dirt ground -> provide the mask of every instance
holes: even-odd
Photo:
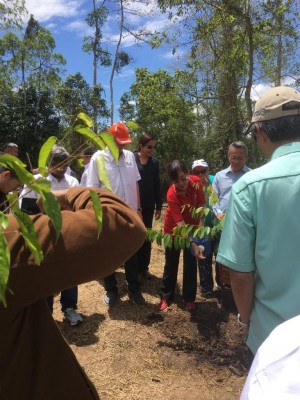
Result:
[[[244,342],[246,335],[245,329],[237,324],[235,315],[227,312],[220,306],[218,298],[206,299],[197,294],[197,310],[192,314],[184,310],[181,297],[182,265],[179,270],[177,296],[167,312],[157,313],[158,296],[164,264],[164,249],[154,244],[150,269],[154,279],[143,282],[142,288],[147,304],[143,306],[136,305],[129,301],[125,282],[124,269],[118,269],[117,276],[119,287],[120,299],[114,307],[109,308],[103,303],[104,290],[100,281],[90,282],[79,287],[79,295],[78,310],[85,320],[79,327],[71,327],[64,320],[56,297],[54,317],[59,327],[88,375],[95,385],[102,400],[144,400],[148,399],[181,400],[185,399],[194,400],[234,400],[239,398],[246,376],[249,363],[247,350]]]

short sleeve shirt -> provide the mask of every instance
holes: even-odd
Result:
[[[300,314],[299,290],[300,286],[300,248],[299,244],[300,228],[300,142],[293,142],[279,147],[275,150],[269,163],[246,174],[232,187],[225,223],[221,238],[218,254],[217,261],[236,271],[245,272],[255,272],[255,295],[251,318],[248,341],[248,346],[255,353],[260,345],[277,325],[288,319]]]
[[[88,169],[86,187],[94,187],[107,188],[99,175],[97,163],[97,159],[102,156],[104,159],[106,173],[113,193],[117,194],[120,198],[135,210],[137,210],[138,206],[137,191],[136,183],[140,180],[140,176],[133,153],[124,149],[119,157],[119,161],[117,164],[108,148],[106,151],[101,150],[96,152],[92,157]]]
[[[173,183],[168,190],[167,195],[168,208],[167,208],[165,217],[164,222],[164,232],[171,234],[173,233],[173,228],[176,227],[179,222],[183,221],[187,224],[194,225],[198,225],[200,220],[196,218],[192,218],[190,211],[186,206],[183,211],[183,205],[190,205],[193,207],[197,208],[205,205],[206,201],[205,196],[203,191],[203,187],[201,179],[195,176],[189,176],[188,190],[186,196],[181,196],[177,194],[176,188]]]

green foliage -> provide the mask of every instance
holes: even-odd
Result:
[[[48,138],[46,142],[42,145],[39,155],[38,165],[39,171],[43,176],[47,173],[47,168],[46,168],[51,151],[53,147],[57,140],[57,137],[53,136],[52,136]]]
[[[90,190],[91,199],[93,204],[93,207],[95,214],[98,227],[98,239],[100,235],[102,230],[102,219],[103,221],[102,205],[100,199],[96,193],[95,191]]]
[[[44,190],[39,192],[40,195],[42,200],[44,210],[46,214],[50,219],[53,224],[56,233],[57,239],[60,235],[62,226],[62,221],[61,210],[60,205],[56,197],[50,192]]]
[[[23,15],[26,13],[25,4],[25,0],[11,0],[9,1],[2,1],[0,4],[0,29],[3,30],[13,28],[21,28]]]
[[[98,171],[98,176],[101,177],[101,181],[102,181],[104,186],[109,190],[112,191],[111,185],[110,182],[105,166],[105,160],[103,155],[101,155],[97,158],[96,162]]]
[[[10,253],[6,239],[3,233],[3,229],[6,229],[8,226],[8,219],[6,215],[0,212],[0,303],[2,302],[6,307],[6,302],[5,295],[8,281],[10,264]]]
[[[197,129],[197,117],[194,112],[193,108],[193,104],[184,94],[182,87],[186,80],[186,76],[178,71],[172,76],[166,70],[159,70],[155,73],[151,73],[145,68],[138,68],[136,71],[136,81],[131,87],[130,94],[123,98],[125,108],[125,101],[137,104],[136,105],[134,121],[138,124],[140,131],[154,135],[157,139],[157,146],[156,157],[160,160],[163,185],[165,188],[169,182],[165,172],[167,164],[173,160],[179,158],[185,160],[188,165],[193,159],[198,158],[199,146],[199,141],[203,131]]]
[[[220,221],[214,217],[210,221],[210,225],[205,226],[201,224],[209,214],[213,213],[212,208],[213,204],[220,203],[218,198],[211,185],[204,189],[207,201],[207,206],[197,208],[187,204],[182,207],[181,212],[188,210],[193,219],[199,219],[199,225],[178,225],[173,230],[173,235],[167,234],[148,228],[146,239],[151,242],[156,241],[158,245],[164,245],[165,248],[172,248],[173,245],[176,250],[190,247],[191,237],[198,238],[206,237],[210,239],[214,239],[220,235],[224,226],[225,216]]]
[[[14,214],[19,224],[21,230],[21,234],[34,259],[35,264],[39,266],[43,259],[43,253],[39,242],[38,241],[35,230],[34,229],[34,225],[32,219],[27,214],[17,210]]]

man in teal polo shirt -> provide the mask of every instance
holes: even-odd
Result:
[[[230,271],[232,289],[239,313],[239,322],[249,326],[249,333],[247,343],[251,351],[255,354],[258,348],[276,326],[300,313],[300,300],[299,296],[300,280],[300,93],[289,87],[277,87],[268,91],[257,101],[251,124],[248,131],[252,133],[264,155],[271,159],[266,165],[249,172],[233,185],[218,254],[217,261],[229,267]]]

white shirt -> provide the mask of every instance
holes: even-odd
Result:
[[[253,362],[241,396],[240,400],[300,400],[300,316],[297,316],[277,326],[259,348]]]
[[[88,163],[84,165],[84,171],[81,177],[80,184],[81,187],[86,187],[87,185],[86,186],[87,180],[87,174],[90,163]]]
[[[97,161],[101,156],[104,157],[104,163],[108,179],[113,193],[117,194],[120,198],[135,210],[138,208],[137,189],[137,183],[141,178],[136,163],[135,158],[133,153],[124,149],[120,155],[118,165],[107,147],[107,151],[99,150],[93,155],[90,162],[87,175],[87,187],[95,187],[106,188],[99,176],[98,170]]]
[[[52,175],[50,174],[45,178],[50,181],[51,185],[51,190],[61,190],[68,189],[72,187],[76,187],[80,185],[77,179],[71,175],[65,174],[63,178],[59,181]],[[25,185],[20,195],[20,201],[24,198],[30,198],[37,199],[39,194],[32,190],[31,190]],[[37,179],[43,176],[40,174],[37,174],[33,176],[36,180]]]

